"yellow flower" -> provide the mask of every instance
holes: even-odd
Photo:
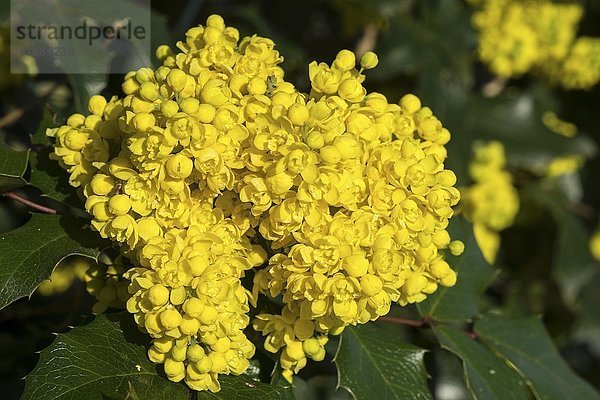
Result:
[[[455,175],[443,167],[450,134],[415,95],[405,95],[398,105],[389,103],[383,94],[365,92],[363,72],[377,66],[375,53],[364,54],[358,71],[354,54],[342,49],[331,65],[310,63],[311,93],[302,93],[284,79],[281,57],[270,39],[253,36],[240,39],[238,30],[226,26],[222,18],[213,14],[203,26],[191,28],[174,51],[162,45],[156,52],[162,65],[155,70],[144,68],[126,74],[122,87],[126,95],[122,100],[93,97],[89,103],[90,116],[73,115],[64,126],[47,132],[55,138],[55,158],[71,173],[70,184],[82,186],[92,227],[119,246],[122,255],[131,261],[93,272],[89,289],[100,299],[96,311],[124,304],[139,326],[154,341],[148,351],[149,360],[162,365],[169,380],[184,380],[191,389],[220,391],[219,375],[244,373],[256,348],[243,333],[250,323],[249,311],[261,295],[283,299],[280,314],[258,314],[252,326],[265,335],[265,350],[278,354],[284,377],[291,380],[310,360],[323,361],[329,335],[339,335],[347,325],[363,324],[388,313],[393,302],[402,305],[422,301],[439,287],[455,285],[456,277],[440,250],[448,248],[453,255],[462,252],[461,243],[452,240],[445,229],[459,199]],[[251,292],[241,284],[248,270],[258,266]],[[268,261],[265,239],[276,252]]]

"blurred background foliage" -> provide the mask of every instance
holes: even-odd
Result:
[[[285,60],[283,66],[287,78],[303,91],[309,90],[308,63],[313,60],[331,62],[340,49],[348,48],[360,54],[373,49],[381,60],[376,70],[367,72],[366,88],[386,95],[391,102],[409,92],[416,93],[452,133],[447,166],[457,173],[459,187],[473,184],[468,170],[475,143],[493,140],[503,143],[511,179],[518,192],[520,207],[512,226],[501,232],[501,245],[495,261],[499,274],[482,298],[486,310],[501,310],[505,315],[520,316],[539,315],[572,368],[600,390],[600,266],[591,253],[589,242],[598,225],[600,157],[596,156],[600,137],[600,84],[588,90],[564,90],[530,74],[508,80],[496,77],[476,58],[477,36],[471,24],[473,8],[461,0],[318,0],[286,1],[250,0],[172,0],[152,2],[152,45],[172,44],[190,27],[216,12],[244,35],[256,33],[273,39]],[[36,352],[53,342],[53,332],[63,332],[92,312],[93,301],[82,283],[81,260],[68,260],[61,268],[71,269],[72,284],[61,280],[43,284],[30,300],[23,299],[0,311],[0,381],[5,399],[19,399],[24,377],[37,362]],[[8,159],[12,150],[23,150],[37,143],[29,137],[41,124],[56,125],[74,111],[86,111],[87,98],[92,94],[119,95],[123,76],[69,75],[14,76],[7,71],[8,43],[5,36],[1,42],[0,85],[0,157]],[[463,381],[459,358],[439,347],[430,332],[382,322],[381,326],[418,345],[433,350],[425,356],[432,392],[437,400],[471,399]],[[337,378],[334,365],[321,364],[305,370],[296,391],[299,398],[348,398],[347,393],[335,390]],[[57,172],[40,181],[39,188],[29,185],[17,190],[23,196],[50,195],[41,202],[53,203],[52,197],[76,206],[77,202],[59,183],[64,178]],[[0,234],[22,225],[28,219],[28,207],[0,195]],[[600,37],[600,0],[582,1],[585,11],[578,34]],[[551,131],[556,117],[575,125],[578,133],[572,138]],[[555,174],[549,172],[553,161],[566,156],[577,156],[576,167],[558,168]],[[419,315],[414,307],[393,310],[394,315],[408,317]],[[24,178],[35,184],[35,172],[27,171]],[[8,9],[2,10],[0,17],[7,21]],[[39,154],[31,163],[46,162]]]

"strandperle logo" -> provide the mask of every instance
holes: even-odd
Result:
[[[94,74],[123,73],[151,64],[150,39],[150,5],[148,0],[11,0],[11,72],[20,73],[20,61],[24,55],[33,58],[40,73]]]
[[[95,40],[102,40],[125,39],[129,40],[136,39],[141,40],[146,38],[147,33],[145,26],[132,26],[131,20],[127,19],[125,23],[121,25],[93,26],[88,24],[87,20],[82,21],[80,25],[75,27],[68,25],[36,25],[30,24],[26,26],[20,25],[15,27],[16,35],[16,39],[21,40],[30,40],[45,39],[52,40],[77,39],[86,41],[89,46],[93,46]]]

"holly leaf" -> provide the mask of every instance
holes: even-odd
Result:
[[[350,326],[345,329],[341,337],[339,346],[334,360],[338,369],[338,385],[348,390],[355,400],[386,399],[403,399],[432,399],[427,384],[427,374],[423,361],[425,350],[409,344],[405,343],[396,336],[371,324],[354,327]]]
[[[467,321],[479,313],[478,303],[483,293],[495,276],[495,271],[484,259],[474,237],[472,225],[463,218],[453,218],[450,223],[449,232],[452,238],[463,241],[465,248],[464,252],[458,257],[448,255],[447,261],[456,272],[458,276],[456,285],[452,287],[439,287],[437,291],[428,297],[425,301],[418,303],[417,307],[421,315],[438,321],[457,322]]]
[[[481,340],[513,365],[526,380],[538,399],[547,400],[599,400],[600,396],[590,385],[574,373],[561,356],[540,320],[536,318],[530,318],[512,319],[500,317],[485,317],[476,322],[474,328]]]
[[[73,254],[80,254],[96,258],[102,248],[108,247],[107,243],[102,240],[97,233],[83,227],[85,220],[69,217],[63,217],[41,214],[33,214],[30,220],[23,226],[13,231],[0,235],[0,309],[20,298],[31,295],[41,281],[50,277],[55,266],[64,258]]]
[[[442,347],[457,355],[463,362],[464,374],[467,385],[476,400],[528,400],[524,382],[515,370],[509,367],[506,362],[476,341],[468,337],[465,333],[448,326],[435,326],[433,330]]]
[[[23,177],[26,171],[28,162],[29,150],[22,152],[16,151],[10,148],[0,139],[0,193],[10,191],[25,185],[27,183]]]
[[[293,391],[290,385],[283,387],[260,382],[253,379],[247,375],[243,374],[239,376],[228,376],[222,375],[218,377],[221,384],[221,389],[218,393],[202,392],[198,392],[198,400],[210,399],[225,400],[231,400],[235,399],[244,400],[294,400],[294,396]]]
[[[89,400],[126,399],[187,400],[189,393],[184,385],[171,382],[157,373],[157,366],[149,361],[146,352],[148,337],[140,332],[128,312],[108,315],[99,315],[87,325],[76,327],[71,332],[59,334],[53,344],[41,352],[38,364],[27,377],[22,400]]]

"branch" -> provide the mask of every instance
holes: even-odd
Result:
[[[57,210],[38,204],[17,194],[13,192],[2,193],[3,196],[10,198],[14,200],[30,207],[36,210],[49,214],[57,214]]]
[[[428,324],[430,321],[427,319],[423,318],[419,320],[416,320],[396,317],[388,316],[380,316],[379,320],[388,322],[398,324],[415,327],[421,327]]]
[[[422,317],[422,318],[417,320],[397,317],[387,316],[382,316],[377,319],[386,322],[392,323],[409,326],[418,328],[426,326],[432,327],[441,323],[434,320],[427,316]],[[463,332],[470,338],[474,340],[478,337],[476,333],[470,330],[464,330]]]

